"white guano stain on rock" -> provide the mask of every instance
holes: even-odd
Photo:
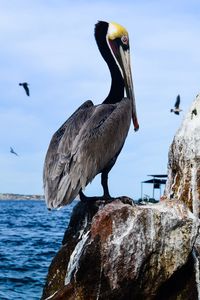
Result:
[[[191,200],[192,200],[192,205],[193,211],[195,216],[198,217],[199,213],[199,209],[200,201],[199,196],[200,196],[198,192],[197,176],[197,172],[198,166],[196,162],[194,160],[191,175],[191,192],[192,196],[193,196]]]
[[[200,268],[199,259],[199,255],[197,255],[195,250],[193,249],[192,253],[193,255],[194,263],[195,271],[195,275],[197,290],[198,296],[198,300],[200,300]]]
[[[88,239],[90,231],[91,230],[86,230],[88,223],[88,215],[86,214],[83,221],[82,228],[79,232],[79,234],[78,239],[79,241],[76,245],[70,257],[70,258],[67,269],[65,280],[65,285],[66,285],[70,282],[72,275],[72,273],[78,269],[79,264],[79,260],[82,254],[84,247],[85,244]]]
[[[45,300],[49,300],[53,298],[57,293],[59,291],[57,291],[50,296],[46,298],[45,299]]]
[[[79,260],[82,254],[84,247],[85,244],[89,236],[89,232],[91,231],[87,231],[86,233],[82,235],[81,239],[77,244],[75,248],[70,257],[70,262],[69,260],[66,276],[65,281],[65,285],[66,285],[70,282],[73,272],[77,270],[79,265]]]

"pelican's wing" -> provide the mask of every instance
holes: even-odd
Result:
[[[72,144],[78,133],[90,114],[93,107],[93,102],[88,100],[80,106],[64,124],[56,131],[51,140],[49,145],[45,159],[43,174],[43,178],[45,197],[46,202],[48,207],[53,207],[54,202],[57,197],[57,192],[60,181],[63,175],[66,171],[68,166],[71,153]]]
[[[178,110],[180,103],[180,95],[178,95],[176,99],[175,106],[174,104],[175,108],[177,108]]]
[[[95,176],[108,166],[112,159],[115,159],[122,147],[126,138],[130,126],[131,118],[131,101],[127,98],[116,104],[104,104],[96,106],[91,116],[83,125],[73,143],[67,172],[63,173],[59,185],[57,193],[57,198],[53,204],[54,207],[58,207],[71,202],[78,194],[81,188],[83,189]]]

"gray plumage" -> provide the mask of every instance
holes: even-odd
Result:
[[[77,109],[73,115],[67,120],[53,136],[49,146],[45,161],[44,176],[44,181],[45,199],[48,200],[46,205],[50,208],[56,208],[70,203],[78,194],[81,188],[84,189],[87,184],[99,173],[105,168],[113,158],[116,159],[123,145],[129,130],[131,119],[131,102],[128,98],[124,98],[121,102],[114,104],[103,104],[94,106],[92,101],[87,101]]]

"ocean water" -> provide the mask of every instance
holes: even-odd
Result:
[[[55,254],[61,246],[63,235],[68,224],[71,213],[76,201],[60,210],[48,211],[44,201],[0,201],[0,300],[23,300],[27,299],[32,300],[40,299],[50,263]]]

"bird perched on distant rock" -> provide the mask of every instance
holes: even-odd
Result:
[[[28,83],[26,82],[22,82],[24,83],[19,83],[20,86],[24,86],[22,87],[24,88],[27,95],[28,96],[30,96],[29,88],[28,87]]]
[[[175,113],[175,114],[179,115],[179,113],[183,110],[179,108],[180,104],[180,95],[178,95],[176,99],[176,101],[173,109],[170,110],[170,111]]]
[[[14,150],[11,146],[10,149],[10,153],[15,154],[13,155],[19,156]]]
[[[193,119],[193,115],[195,115],[196,117],[197,113],[197,109],[195,108],[194,108],[191,113],[191,119]]]

